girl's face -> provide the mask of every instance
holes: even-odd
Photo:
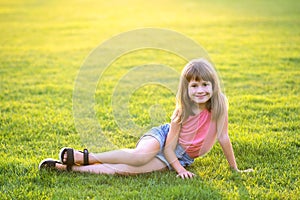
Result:
[[[213,92],[212,87],[212,83],[208,81],[206,81],[200,80],[202,81],[191,80],[188,85],[188,93],[189,97],[192,101],[200,106],[205,106],[206,102],[208,102],[212,96]]]

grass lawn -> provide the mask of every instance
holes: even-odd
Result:
[[[235,1],[223,0],[201,1],[193,0],[139,1],[135,0],[123,1],[119,0],[105,1],[90,0],[14,1],[0,0],[0,146],[0,199],[299,199],[300,193],[300,105],[300,2],[295,0],[253,1]],[[230,171],[226,160],[218,143],[204,158],[198,158],[189,169],[198,176],[192,180],[177,179],[174,172],[158,172],[131,177],[47,172],[38,172],[38,162],[47,157],[57,158],[60,147],[69,146],[79,149],[86,147],[93,151],[102,151],[114,148],[134,147],[140,133],[134,133],[122,127],[115,117],[113,102],[115,88],[137,67],[155,63],[169,66],[179,73],[187,61],[167,51],[155,49],[142,49],[123,55],[114,61],[102,74],[95,91],[95,110],[97,122],[101,125],[101,134],[110,144],[106,142],[92,143],[87,141],[75,126],[73,112],[73,94],[75,82],[81,66],[92,50],[119,33],[145,27],[164,28],[176,31],[195,41],[205,48],[220,74],[230,106],[229,115],[229,132],[240,169],[254,168],[256,172],[249,174],[237,174]],[[146,83],[135,90],[127,99],[131,122],[144,129],[156,124],[167,123],[175,104],[174,93],[161,85]],[[160,110],[164,110],[164,115],[160,115]],[[151,117],[153,113],[160,116]]]

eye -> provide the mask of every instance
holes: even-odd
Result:
[[[202,84],[204,87],[209,86],[209,83],[207,82],[205,82]]]

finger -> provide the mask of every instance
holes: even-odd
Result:
[[[183,180],[185,178],[184,175],[185,174],[181,174],[180,176]]]
[[[248,169],[243,171],[247,172],[254,172],[254,170],[252,169]]]
[[[190,173],[190,178],[192,178],[196,175],[194,173]]]
[[[188,173],[184,173],[181,175],[182,179],[184,179],[188,178]]]
[[[178,178],[179,177],[183,179],[189,179],[194,177],[196,175],[190,172],[188,172],[186,173],[178,174],[176,177]]]
[[[184,175],[183,174],[179,174],[175,177],[179,178],[184,179]]]
[[[188,172],[186,175],[186,178],[190,179],[191,177],[192,179],[192,173]]]
[[[237,172],[244,173],[254,172],[254,170],[252,169],[247,169],[245,170],[240,170]]]
[[[187,173],[186,176],[188,179],[191,178],[191,173]]]
[[[182,179],[186,179],[186,174],[182,174],[181,177]]]

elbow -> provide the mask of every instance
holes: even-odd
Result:
[[[226,143],[230,141],[228,134],[223,134],[218,137],[218,141],[221,145],[222,144]]]

